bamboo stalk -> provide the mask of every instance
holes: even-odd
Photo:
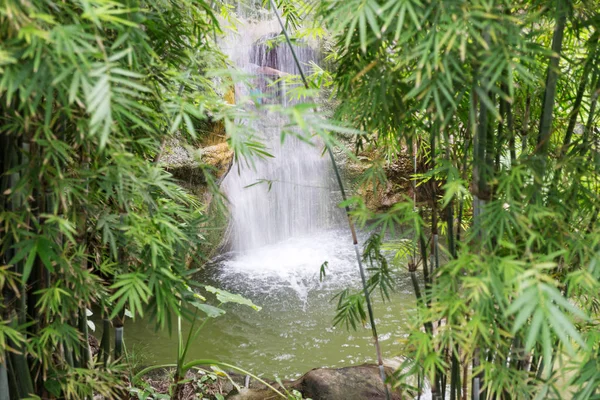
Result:
[[[585,128],[582,140],[582,155],[589,150],[589,140],[592,129],[593,124],[600,91],[600,69],[597,69],[592,80],[592,86],[593,90],[592,99]]]
[[[456,351],[459,350],[455,348],[452,353],[451,370],[451,380],[450,399],[455,400],[460,399],[461,395],[460,369],[460,363]]]
[[[413,249],[413,253],[409,262],[408,267],[410,274],[417,302],[420,306],[428,307],[428,303],[421,293],[420,286],[416,274],[417,264],[416,260],[417,246],[418,246],[415,242]],[[410,145],[412,155],[414,175],[416,175],[417,171],[417,154],[416,145]],[[413,192],[413,212],[416,212],[416,204],[417,200],[416,193],[416,182],[414,178],[411,181]],[[424,325],[425,331],[432,335],[433,333],[433,325],[429,322],[425,322]],[[420,395],[420,389],[419,391],[419,397]],[[425,283],[427,285],[426,280]]]
[[[514,126],[514,117],[512,111],[512,104],[509,102],[506,103],[507,127],[507,133],[509,137],[509,147],[511,167],[513,165],[516,159],[515,139]]]
[[[122,318],[119,316],[113,320],[113,324],[115,332],[115,339],[114,356],[115,360],[119,360],[121,358],[123,350],[123,335],[124,331]]]
[[[6,346],[15,350],[5,355],[5,359],[7,370],[7,376],[13,384],[13,394],[20,398],[25,398],[35,394],[33,383],[26,354],[26,348],[20,343],[14,343],[8,336]],[[11,304],[3,317],[10,321],[9,325],[14,329],[27,322],[27,282],[22,282],[19,289],[20,294],[18,299],[6,297],[5,301],[11,300]],[[23,143],[23,137],[15,138],[9,135],[4,142],[7,144],[6,170],[13,168],[21,163],[25,162],[28,149]],[[24,200],[19,196],[15,194],[9,200],[7,199],[6,209],[13,211],[21,210]],[[13,172],[10,176],[6,176],[6,183],[10,189],[15,188],[19,181],[20,176],[18,172]],[[15,271],[21,275],[23,272],[23,262],[21,261],[15,265]],[[12,258],[14,251],[10,248],[6,255],[8,259]],[[19,154],[22,154],[24,158],[19,161]],[[24,151],[18,152],[21,147]]]
[[[458,350],[459,352],[458,346],[450,346],[451,356],[450,392],[450,399],[453,400],[460,398],[460,364],[457,356]],[[446,207],[447,229],[447,238],[449,254],[452,259],[456,259],[456,245],[454,229],[454,198],[452,198]],[[451,159],[450,154],[449,139],[447,138],[446,160],[450,163]],[[446,397],[444,391],[444,399]]]
[[[525,101],[525,106],[522,126],[521,145],[521,154],[525,154],[528,142],[529,124],[531,112],[531,95],[528,90]]]
[[[470,106],[474,108],[471,113],[471,118],[475,118],[473,122],[476,126],[473,144],[473,225],[477,233],[477,237],[479,242],[479,253],[481,250],[481,243],[482,241],[481,232],[478,228],[479,220],[479,216],[485,203],[488,193],[486,163],[489,159],[486,155],[488,136],[488,117],[489,113],[484,104],[478,101],[474,93],[475,97]],[[473,373],[472,380],[472,396],[473,400],[479,400],[481,395],[480,391],[482,384],[482,375]],[[480,364],[480,358],[479,360],[480,348],[474,350],[472,363],[474,371]],[[478,119],[476,117],[478,104],[479,106],[479,112]],[[489,41],[489,33],[484,37]],[[484,86],[485,82],[480,86]]]
[[[19,324],[23,325],[27,323],[27,301],[28,297],[27,282],[22,282],[21,286],[18,309]],[[20,160],[23,165],[28,161],[26,155],[29,154],[29,143],[23,143],[23,139],[22,137],[18,139],[19,145],[22,149],[22,153],[23,160]],[[19,210],[25,203],[26,199],[21,198],[21,196],[15,196],[14,200],[10,203],[13,211]],[[11,187],[16,187],[19,180],[19,173],[16,172],[11,175]],[[16,267],[16,272],[22,275],[23,273],[23,264],[21,261]],[[15,165],[19,164],[19,160],[15,159]],[[27,218],[27,225],[29,225],[29,218]],[[15,158],[19,158],[17,154],[15,154]]]
[[[507,109],[507,101],[500,99],[500,107],[499,111],[500,115],[500,119],[498,123],[497,132],[497,137],[495,149],[494,154],[494,168],[496,172],[500,170],[500,160],[502,152],[502,148],[504,143],[505,133],[505,125]],[[502,86],[502,91],[505,92],[507,91],[505,82],[500,86]]]
[[[429,308],[430,303],[429,296],[431,288],[431,277],[429,272],[429,268],[427,262],[427,246],[425,238],[425,234],[423,233],[421,228],[421,233],[419,236],[419,245],[421,254],[421,258],[423,265],[423,272],[425,284],[425,292],[427,300],[427,304]],[[424,213],[422,207],[419,212],[422,221]]]
[[[431,247],[432,262],[430,279],[433,281],[436,272],[439,268],[439,241],[437,195],[437,182],[434,177],[432,180],[431,219]],[[435,383],[432,387],[432,395],[435,400],[445,398],[445,384],[446,376],[441,368],[435,371],[434,380]],[[434,120],[430,128],[430,162],[429,169],[433,171],[436,167],[436,136],[438,123]],[[442,321],[438,321],[438,328]]]
[[[82,335],[82,340],[80,344],[80,349],[81,367],[86,368],[90,368],[90,357],[89,336],[86,309],[84,306],[79,312],[78,322],[79,326],[78,325],[79,330]]]
[[[113,319],[113,325],[115,332],[115,336],[114,359],[119,360],[121,356],[123,351],[124,329],[124,323],[125,317],[124,311]],[[117,256],[117,261],[120,268],[124,262],[123,248],[125,244],[121,241]],[[124,215],[125,214],[121,213],[120,218],[120,225],[122,226],[124,223]]]
[[[8,371],[6,365],[6,354],[3,350],[0,354],[0,399],[6,400],[10,399],[10,391],[8,377]]]
[[[73,354],[71,350],[66,344],[63,340],[62,345],[62,350],[66,363],[71,367],[75,367],[74,363]]]
[[[7,342],[8,346],[16,350],[10,353],[12,368],[13,366],[13,373],[15,377],[17,385],[17,390],[19,398],[27,398],[35,395],[34,387],[26,355],[26,350],[23,345],[15,343],[8,337]],[[17,319],[15,314],[12,315],[10,324],[13,329],[17,329]]]
[[[100,347],[100,352],[103,364],[105,368],[107,367],[109,358],[110,350],[110,334],[111,326],[109,318],[103,318],[103,332]]]
[[[590,39],[590,51],[586,59],[578,88],[572,110],[569,115],[569,121],[565,136],[563,147],[561,150],[561,156],[565,155],[571,142],[572,137],[579,113],[587,85],[588,80],[592,67],[594,58],[596,57],[596,49],[600,35],[600,31],[596,31]]]
[[[545,174],[549,144],[552,128],[553,114],[559,70],[559,65],[567,14],[565,0],[556,0],[556,21],[552,43],[552,52],[555,54],[550,57],[548,68],[541,115],[539,129],[537,144],[537,161],[534,166],[539,179],[538,186],[540,186]]]
[[[376,349],[378,365],[381,378],[384,386],[386,399],[390,400],[390,395],[388,387],[386,383],[386,378],[376,325],[365,274],[361,259],[360,251],[358,245],[358,241],[354,225],[350,215],[350,210],[349,206],[345,206],[347,218],[352,237],[353,244],[362,283],[363,291],[365,297],[374,343]],[[270,0],[271,6],[275,14],[284,35],[287,43],[306,89],[309,89],[309,85],[301,65],[298,59],[290,38],[278,10],[274,0]],[[332,151],[330,147],[326,146],[344,203],[347,199],[343,183]]]

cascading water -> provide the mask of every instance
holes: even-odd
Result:
[[[287,136],[284,143],[280,139],[285,120],[276,114],[256,109],[258,118],[243,122],[266,146],[273,158],[253,159],[251,168],[242,161],[233,167],[222,183],[222,188],[230,203],[231,219],[227,241],[229,250],[244,253],[291,238],[314,234],[332,226],[334,216],[340,216],[331,195],[331,169],[328,159],[321,156],[323,146],[315,141],[310,145],[294,136]],[[239,24],[237,31],[226,37],[222,44],[223,51],[229,55],[239,69],[252,75],[248,82],[236,85],[236,101],[252,108],[249,96],[256,102],[285,104],[287,95],[285,85],[272,83],[277,74],[298,73],[289,50],[285,47],[271,44],[278,32],[275,21],[265,21]],[[301,62],[307,63],[316,59],[316,53],[310,46],[303,46],[296,49]]]

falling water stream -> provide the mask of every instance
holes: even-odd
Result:
[[[220,255],[203,270],[200,281],[243,295],[263,308],[258,312],[244,306],[225,305],[226,314],[208,324],[189,352],[188,358],[212,358],[231,363],[268,377],[292,378],[318,366],[343,366],[375,361],[375,353],[369,328],[361,328],[354,331],[332,326],[335,309],[334,294],[345,288],[359,288],[360,279],[344,215],[337,206],[339,199],[328,158],[322,156],[322,144],[316,141],[310,145],[291,135],[281,144],[282,119],[265,111],[257,111],[259,117],[251,121],[240,121],[261,138],[274,158],[254,161],[254,165],[234,164],[222,183],[222,188],[230,203],[230,221],[226,241],[226,253]],[[235,33],[228,34],[219,44],[238,69],[251,75],[250,84],[236,84],[236,101],[252,107],[251,102],[287,104],[285,85],[272,85],[274,71],[297,74],[290,52],[282,45],[270,49],[266,42],[280,32],[276,21],[268,16],[249,21],[242,18]],[[395,282],[397,290],[385,304],[377,297],[374,305],[384,357],[390,358],[396,355],[396,341],[407,333],[407,321],[414,310],[415,300],[407,276],[400,276]],[[164,331],[154,331],[147,321],[138,321],[127,325],[127,345],[143,356],[146,364],[174,362],[176,354],[176,339]],[[298,46],[297,50],[301,63],[318,60],[318,52],[310,46]],[[328,265],[326,278],[320,282],[320,267],[326,260]]]

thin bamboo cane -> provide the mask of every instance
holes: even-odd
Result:
[[[111,326],[109,318],[103,318],[103,333],[100,346],[100,352],[102,360],[104,367],[106,367],[108,363],[110,352],[110,334]]]
[[[113,321],[114,328],[115,332],[115,339],[114,356],[115,360],[119,360],[122,355],[123,349],[123,335],[124,331],[122,319],[119,315]]]
[[[7,340],[7,347],[16,350],[6,355],[5,361],[7,368],[7,375],[13,385],[13,394],[20,398],[25,398],[35,394],[25,347],[20,343],[14,343],[9,337]],[[4,317],[9,321],[9,325],[14,329],[27,322],[27,302],[26,304],[27,285],[24,281],[19,289],[20,293],[19,301],[14,301],[14,306],[11,306]],[[8,137],[6,140],[8,156],[5,158],[6,162],[6,170],[13,168],[26,160],[26,158],[19,160],[19,153],[24,157],[28,152],[26,148],[22,153],[17,150],[23,147],[23,138]],[[20,210],[24,201],[20,196],[15,194],[7,200],[6,209],[13,211]],[[19,181],[20,176],[18,172],[14,172],[5,179],[10,189],[15,188]],[[23,262],[19,262],[15,267],[15,272],[23,274]],[[13,250],[9,248],[6,255],[10,259],[13,255]]]
[[[72,352],[68,346],[67,346],[65,341],[64,340],[61,344],[62,350],[63,355],[66,362],[70,367],[74,367],[73,353]]]
[[[528,142],[529,124],[531,112],[531,92],[527,91],[525,102],[525,107],[524,111],[522,127],[521,144],[521,154],[525,154]]]
[[[494,152],[494,169],[496,172],[500,170],[500,164],[502,152],[502,148],[505,140],[505,137],[508,136],[505,132],[505,127],[507,118],[506,116],[507,110],[507,106],[508,102],[500,98],[500,110],[499,108],[500,119],[498,123],[496,144]],[[501,86],[501,90],[506,93],[507,90],[505,82]]]
[[[600,71],[598,68],[594,75],[592,87],[594,91],[591,104],[589,109],[588,118],[585,128],[582,141],[584,145],[582,150],[586,151],[589,150],[589,146],[586,145],[589,144],[590,133],[591,135],[598,101],[600,90]]]
[[[81,363],[83,368],[89,368],[90,364],[90,359],[89,336],[86,310],[85,306],[79,310],[78,324],[78,328],[82,336],[82,340],[80,344],[81,359]]]
[[[123,351],[124,329],[124,322],[125,316],[123,311],[113,319],[113,325],[115,332],[115,336],[114,359],[119,360],[121,356]],[[123,268],[122,267],[124,260],[123,251],[124,253],[124,244],[121,239],[121,244],[117,256],[117,260],[119,267]],[[120,225],[123,226],[124,222],[124,216],[121,212],[120,219]]]
[[[437,183],[435,178],[431,180],[432,184],[431,215],[431,254],[432,258],[431,263],[431,280],[433,280],[436,272],[439,267],[439,241],[438,220],[437,187]],[[442,368],[436,369],[431,390],[434,400],[443,399],[445,396],[445,381],[446,377]],[[435,120],[431,123],[430,130],[430,157],[429,168],[432,172],[436,167],[436,136],[438,124]],[[440,327],[441,321],[438,321],[437,326]],[[438,350],[443,351],[443,349]]]
[[[6,400],[10,399],[10,393],[8,377],[8,371],[6,365],[6,361],[2,361],[0,364],[0,399],[6,399]],[[0,354],[0,360],[6,360],[6,354],[3,350]]]
[[[564,156],[566,153],[572,137],[584,96],[588,81],[589,76],[592,69],[594,58],[595,60],[597,54],[596,50],[600,36],[600,32],[596,31],[589,41],[590,43],[590,50],[587,58],[585,62],[581,78],[576,95],[576,98],[569,116],[569,123],[565,135],[564,144],[560,155]]]
[[[11,362],[13,369],[13,373],[16,380],[19,398],[28,398],[35,394],[34,387],[26,355],[26,349],[20,344],[14,343],[9,337],[7,340],[7,345],[11,348],[15,349],[15,352],[11,352]],[[10,324],[11,328],[16,329],[17,327],[17,319],[15,314],[13,314]]]
[[[81,359],[80,348],[74,345],[72,349],[69,345],[65,350],[71,352],[72,356],[73,365],[76,369],[77,368],[81,367]],[[78,329],[78,319],[76,315],[70,318],[70,325],[76,329]]]
[[[449,348],[451,352],[451,363],[450,386],[450,400],[457,400],[460,396],[461,389],[460,384],[460,363],[457,354],[459,350],[458,345],[450,345]],[[456,258],[456,243],[454,229],[454,198],[452,198],[446,208],[447,228],[447,238],[449,254],[452,259]],[[449,138],[446,136],[446,156],[447,162],[451,162],[449,142]]]
[[[512,166],[516,159],[515,137],[514,126],[514,118],[512,110],[512,104],[509,102],[506,103],[507,127],[507,133],[509,137],[509,142],[510,160]]]
[[[410,274],[417,302],[420,306],[428,307],[428,303],[422,294],[416,273],[417,265],[417,255],[418,243],[415,243],[413,247],[413,252],[412,257],[408,264]],[[412,143],[410,147],[411,148],[413,163],[413,172],[416,177],[417,171],[417,148],[416,143]],[[417,213],[417,191],[415,178],[412,178],[411,182],[413,193],[413,212]],[[433,326],[431,322],[425,322],[424,325],[425,331],[432,335],[433,333]],[[425,278],[425,284],[427,289],[427,281]],[[424,272],[427,267],[424,263]],[[420,384],[420,376],[417,378]],[[419,397],[421,391],[419,388]],[[423,273],[428,276],[427,272]]]
[[[487,176],[486,165],[486,155],[488,132],[488,115],[489,113],[484,104],[477,99],[476,93],[471,104],[472,109],[471,116],[475,129],[472,130],[475,132],[473,143],[473,213],[473,226],[477,229],[479,221],[479,216],[485,203],[482,199],[487,197],[487,182],[485,177]],[[481,395],[482,375],[473,373],[471,384],[472,386],[471,391],[473,400],[479,400]],[[480,364],[480,348],[476,347],[473,353],[472,366],[473,370],[477,369]],[[481,233],[478,233],[478,239],[481,244]],[[481,83],[480,87],[485,87],[485,82]],[[479,107],[479,117],[476,116],[478,107]],[[489,41],[489,33],[486,37]]]
[[[546,171],[546,165],[553,118],[553,112],[556,94],[556,90],[559,72],[559,64],[566,23],[567,11],[567,7],[566,0],[556,0],[556,21],[552,43],[552,50],[553,54],[549,61],[541,115],[538,136],[537,152],[536,162],[534,166],[539,179],[538,186],[540,186]]]
[[[350,207],[345,205],[345,209],[351,234],[362,283],[363,290],[367,306],[372,333],[377,355],[378,367],[385,391],[386,399],[390,400],[390,394],[386,383],[386,379],[381,350],[378,337],[375,320],[369,293],[367,286],[366,278],[362,262],[355,228],[350,215]],[[309,85],[301,65],[298,59],[285,26],[280,16],[274,0],[269,1],[286,39],[286,41],[291,52],[295,63],[299,71],[305,87],[309,90]],[[332,151],[330,147],[326,146],[344,203],[347,200],[343,183]]]

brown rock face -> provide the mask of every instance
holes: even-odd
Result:
[[[371,364],[365,364],[358,366],[341,368],[337,369],[321,368],[313,369],[295,381],[284,384],[289,390],[298,390],[304,397],[314,400],[385,400],[384,386],[379,375],[378,366]],[[242,389],[239,393],[236,391],[229,394],[226,399],[235,400],[255,400],[276,399],[277,397],[273,392],[267,389]],[[393,400],[401,400],[400,393],[395,392],[390,394]],[[386,373],[391,373],[391,369],[386,369]]]
[[[219,143],[211,145],[198,149],[189,149],[183,147],[174,141],[169,144],[169,148],[164,157],[163,157],[167,170],[172,173],[175,178],[181,181],[185,184],[194,185],[202,185],[205,181],[203,168],[209,167],[215,178],[219,179],[225,175],[229,169],[233,159],[233,152],[226,142]]]
[[[216,170],[215,174],[217,178],[221,178],[228,170],[232,161],[233,157],[233,150],[231,150],[226,142],[207,147],[204,147],[201,151],[201,160],[205,163],[215,168]]]

